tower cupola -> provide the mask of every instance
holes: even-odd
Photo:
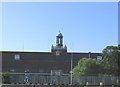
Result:
[[[56,46],[63,46],[63,36],[61,32],[58,32],[56,36]]]
[[[66,54],[67,50],[67,46],[65,45],[63,48],[63,36],[61,32],[58,32],[56,36],[56,46],[53,46],[52,44],[51,51],[56,53],[57,55],[62,53],[65,52]]]

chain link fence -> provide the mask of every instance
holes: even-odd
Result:
[[[72,82],[73,84],[82,85],[86,85],[86,81],[87,83],[88,81],[89,85],[99,85],[101,81],[103,84],[104,85],[114,85],[112,84],[117,85],[119,84],[120,86],[120,77],[116,76],[73,76],[72,81],[74,82]],[[33,74],[29,74],[29,82],[31,83],[50,84],[48,83],[55,84],[68,84],[72,83],[70,82],[71,80],[70,75],[62,76],[64,75],[60,76],[45,75]],[[25,79],[25,75],[23,74],[10,74],[11,77],[12,75],[12,82],[15,83],[24,83]]]

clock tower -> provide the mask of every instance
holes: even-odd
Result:
[[[51,51],[56,53],[56,55],[59,55],[63,52],[67,52],[67,48],[66,44],[63,48],[63,36],[61,32],[58,32],[56,36],[56,46],[54,46],[52,45]]]

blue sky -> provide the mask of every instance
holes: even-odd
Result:
[[[61,31],[64,37],[64,44],[66,44],[68,48],[68,52],[74,51],[77,52],[89,52],[87,51],[96,52],[102,52],[102,51],[106,46],[117,45],[118,43],[118,4],[114,2],[44,2],[34,2],[36,3],[30,2],[11,2],[9,3],[7,2],[2,4],[2,49],[5,50],[29,51],[46,52],[50,52],[51,50],[51,44],[55,45],[56,34],[57,34],[59,30]]]

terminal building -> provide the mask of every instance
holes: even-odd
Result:
[[[52,44],[51,48],[51,52],[26,52],[10,51],[2,51],[2,72],[17,73],[22,73],[26,72],[33,73],[51,73],[52,70],[56,70],[60,71],[65,74],[69,74],[71,70],[71,56],[72,58],[72,65],[73,63],[72,68],[73,68],[77,65],[79,60],[84,57],[89,58],[96,58],[102,54],[98,53],[90,53],[92,52],[85,53],[71,52],[67,52],[67,46],[65,45],[63,45],[63,36],[61,32],[57,32],[59,33],[56,36],[56,44],[54,47]]]

